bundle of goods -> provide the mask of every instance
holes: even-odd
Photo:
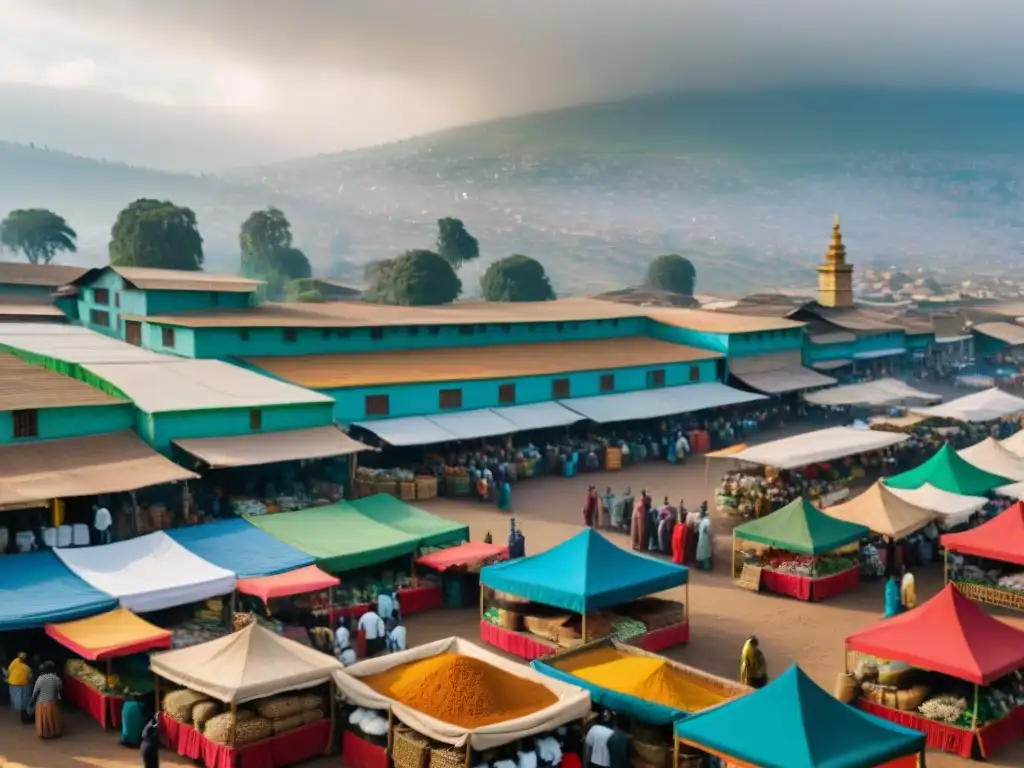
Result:
[[[237,612],[233,614],[233,631],[237,632],[256,622],[256,617],[254,613],[250,612],[242,613]]]
[[[769,549],[762,552],[745,549],[741,553],[745,564],[757,565],[766,569],[811,578],[823,578],[849,569],[857,565],[858,561],[856,554],[815,556],[799,554],[775,549]]]
[[[379,746],[386,746],[387,742],[388,721],[387,713],[358,708],[351,712],[348,718],[348,725],[358,732],[361,738]],[[392,747],[396,752],[394,756],[395,765],[400,765],[397,754],[397,743]]]
[[[619,607],[615,610],[625,618],[632,619],[646,627],[644,631],[653,631],[680,624],[685,620],[684,607],[682,603],[654,598],[644,598]]]
[[[226,746],[239,747],[267,739],[274,735],[274,729],[273,724],[270,720],[256,716],[251,712],[240,709],[235,717],[229,711],[212,717],[204,724],[203,733],[210,741]]]
[[[615,639],[624,642],[644,634],[649,631],[647,626],[641,621],[635,619],[623,617],[613,619],[610,630],[609,635]],[[590,630],[590,627],[588,622],[588,633],[593,639],[594,635]]]
[[[883,577],[886,571],[886,567],[880,556],[877,548],[871,544],[867,544],[862,546],[859,552],[859,560],[861,567],[861,574],[863,579],[878,579]]]
[[[81,659],[69,659],[65,664],[64,671],[66,676],[72,678],[105,695],[126,696],[137,692],[116,674],[105,675]]]
[[[268,509],[266,505],[258,499],[248,498],[236,498],[232,500],[232,508],[236,516],[246,517],[249,516],[261,516],[268,513]]]
[[[1024,591],[1024,573],[1019,572],[1005,575],[998,578],[997,584],[1000,588],[1018,591]]]
[[[292,730],[324,718],[326,703],[321,696],[314,694],[302,694],[271,697],[250,703],[250,709],[239,709],[235,715],[224,711],[224,705],[211,699],[204,694],[185,689],[167,693],[162,703],[162,711],[173,719],[191,726],[216,743],[231,746],[241,746]]]

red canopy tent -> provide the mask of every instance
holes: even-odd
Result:
[[[264,577],[238,580],[236,588],[239,593],[257,597],[266,603],[271,599],[327,590],[340,584],[339,579],[326,573],[316,566],[312,565],[283,573]]]
[[[1024,503],[1019,501],[981,526],[963,532],[943,535],[940,542],[948,551],[1010,563],[1024,566]]]
[[[468,542],[457,546],[439,550],[419,558],[416,563],[441,572],[453,567],[482,562],[495,558],[503,560],[508,559],[508,546],[499,544],[488,544],[480,542]]]

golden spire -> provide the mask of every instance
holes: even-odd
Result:
[[[833,263],[844,264],[846,253],[845,247],[842,241],[842,237],[840,227],[839,215],[836,213],[834,221],[831,244],[826,255],[826,262]]]

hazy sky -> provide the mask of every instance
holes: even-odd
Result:
[[[840,84],[1024,89],[1024,3],[1019,0],[0,0],[0,139],[30,141],[81,153],[167,168],[209,169],[378,143],[480,119],[652,91]]]

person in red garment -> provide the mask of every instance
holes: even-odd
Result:
[[[632,514],[631,527],[631,545],[633,550],[639,551],[646,546],[647,541],[646,532],[646,507],[644,502],[646,495],[645,489],[636,500]]]
[[[582,510],[584,524],[586,527],[593,528],[596,522],[599,508],[599,498],[595,486],[589,486],[585,498]]]
[[[672,559],[673,563],[683,565],[685,561],[686,546],[689,532],[689,528],[686,522],[686,512],[683,500],[681,498],[676,514],[676,523],[672,533]]]

